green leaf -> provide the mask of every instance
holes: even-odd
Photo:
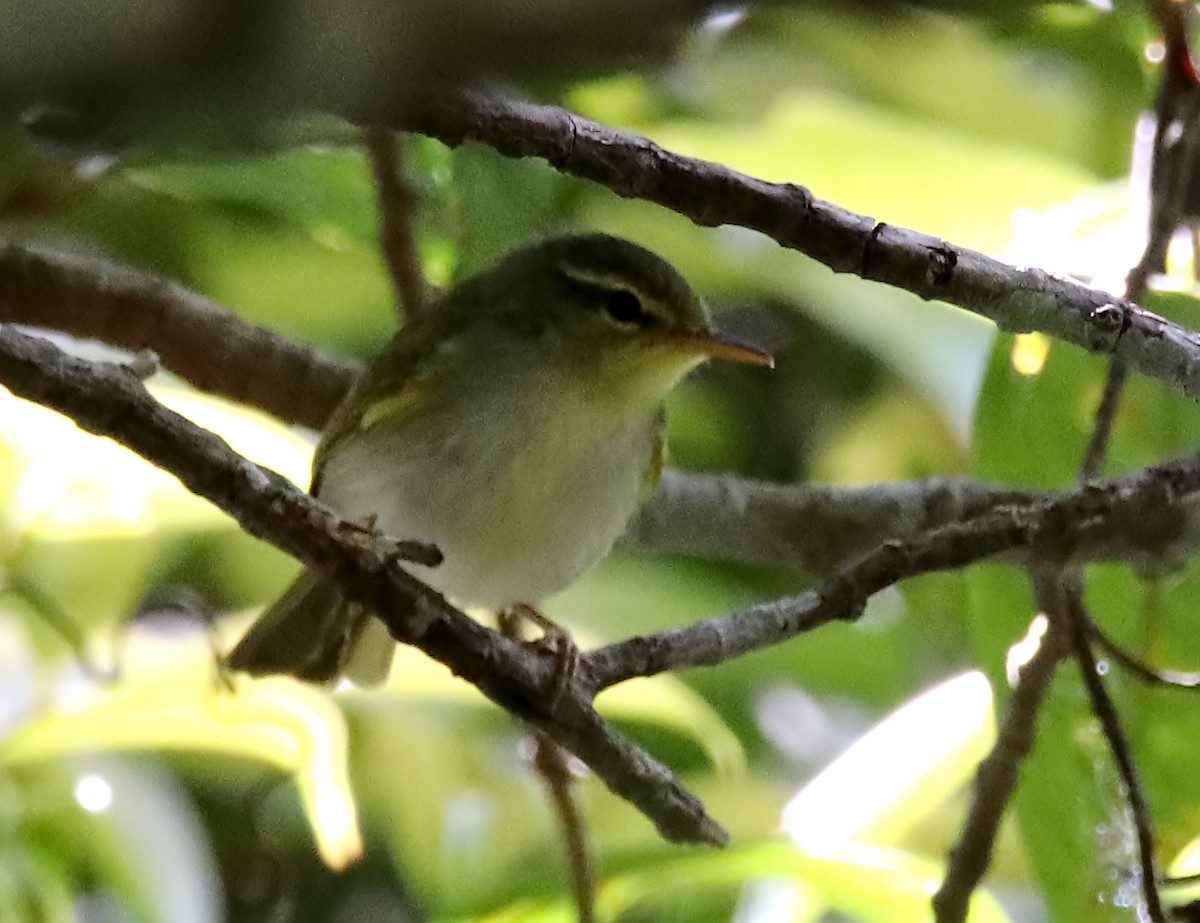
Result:
[[[602,915],[613,917],[657,896],[670,900],[700,884],[743,884],[763,879],[788,884],[796,889],[796,920],[816,919],[823,906],[866,923],[924,923],[931,917],[930,898],[940,879],[940,864],[902,851],[851,843],[837,853],[823,856],[808,854],[787,843],[769,842],[662,863],[637,874],[626,875],[602,885],[597,906]],[[1008,923],[1009,918],[994,899],[985,890],[974,895],[969,923]]]
[[[127,181],[156,194],[173,197],[189,205],[223,208],[266,222],[292,225],[326,245],[374,250],[378,240],[379,226],[373,185],[364,152],[359,146],[309,145],[265,155],[187,163],[168,163],[134,168],[123,172]]]
[[[1037,746],[1024,767],[1015,803],[1029,853],[1056,920],[1125,919],[1129,912],[1118,907],[1136,899],[1132,832],[1112,764],[1072,664],[1064,665],[1039,718]],[[1073,485],[1103,384],[1105,361],[1072,347],[1052,342],[1043,365],[1026,367],[1018,358],[1021,339],[1005,336],[998,341],[979,409],[976,473],[986,479],[1039,488],[1065,488]],[[1190,769],[1200,757],[1194,734],[1187,733],[1174,693],[1137,688],[1114,666],[1107,681],[1134,742],[1136,755],[1167,850],[1182,846],[1191,834],[1200,804],[1200,790]],[[1197,581],[1194,568],[1148,583],[1122,567],[1090,567],[1087,571],[1087,599],[1096,619],[1125,646],[1163,666],[1186,668],[1200,662],[1193,615]],[[1200,426],[1200,407],[1155,382],[1134,376],[1126,389],[1113,432],[1109,471],[1130,470],[1191,449]],[[994,566],[974,568],[969,576],[974,596],[975,647],[981,664],[998,689],[1005,689],[1004,666],[1007,649],[1019,640],[1035,612],[1026,574]]]
[[[991,688],[980,672],[970,672],[943,682],[903,705],[865,734],[805,786],[789,803],[783,813],[784,830],[804,849],[824,854],[850,841],[883,845],[900,842],[921,822],[956,796],[970,778],[994,741]],[[888,766],[887,774],[879,774],[880,766]]]
[[[99,538],[134,537],[233,525],[232,520],[207,501],[192,495],[174,478],[113,441],[86,433],[65,417],[0,390],[0,445],[4,445],[3,491],[16,501],[4,508],[5,529],[24,537],[59,543]],[[263,414],[201,393],[166,380],[151,386],[156,397],[168,406],[225,438],[235,450],[302,483],[306,484],[310,441]]]
[[[234,693],[219,687],[213,672],[213,651],[200,632],[185,640],[156,638],[151,632],[132,630],[123,651],[121,679],[57,709],[44,711],[22,725],[0,744],[0,766],[18,766],[98,751],[123,750],[185,751],[245,758],[269,764],[293,776],[322,858],[334,869],[343,868],[362,853],[356,810],[347,775],[348,747],[345,719],[326,693],[290,678],[237,679]]]

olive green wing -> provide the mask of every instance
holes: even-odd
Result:
[[[428,399],[432,383],[430,372],[431,361],[448,334],[455,318],[436,303],[428,306],[422,314],[402,328],[388,345],[370,364],[334,411],[322,432],[313,459],[311,493],[319,495],[321,476],[326,463],[348,439],[385,421],[400,418],[421,408]]]
[[[643,503],[650,498],[657,488],[668,457],[668,448],[666,440],[666,414],[665,407],[660,407],[655,423],[655,438],[647,465],[643,471],[640,496]]]

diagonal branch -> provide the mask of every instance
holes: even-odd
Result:
[[[1066,622],[1066,631],[1094,714],[1112,753],[1113,759],[1122,781],[1137,838],[1140,883],[1145,903],[1145,914],[1152,923],[1165,923],[1167,918],[1159,892],[1155,853],[1156,847],[1152,815],[1129,739],[1124,730],[1115,704],[1102,679],[1100,670],[1088,640],[1089,636],[1087,625],[1091,620],[1083,600],[1082,588],[1077,581],[1064,595],[1062,610],[1053,616]]]
[[[475,93],[459,93],[442,98],[419,113],[405,112],[398,126],[434,137],[453,147],[469,140],[485,143],[507,157],[541,157],[561,172],[604,185],[620,196],[643,199],[665,206],[704,226],[736,225],[759,231],[785,247],[802,252],[838,272],[847,272],[958,306],[991,319],[1003,329],[1018,332],[1037,330],[1097,353],[1117,355],[1134,370],[1162,380],[1193,397],[1200,397],[1200,336],[1140,308],[1126,300],[1035,268],[1020,268],[910,229],[879,223],[818,198],[801,186],[766,182],[714,163],[670,153],[643,137],[609,128],[557,107],[526,104]]]
[[[355,364],[325,355],[239,318],[235,313],[169,280],[105,261],[9,243],[0,247],[0,320],[51,329],[135,351],[152,349],[165,366],[200,389],[261,408],[285,421],[320,426],[358,373]]]
[[[363,543],[347,540],[344,524],[314,500],[281,477],[235,454],[223,440],[159,404],[124,367],[74,358],[47,341],[23,334],[0,322],[0,382],[16,394],[65,413],[90,432],[112,438],[174,475],[190,490],[230,513],[247,532],[270,542],[338,581],[348,596],[374,608],[398,641],[418,647],[510,712],[527,721],[583,760],[613,791],[643,810],[667,839],[722,844],[727,834],[663,765],[619,735],[593,710],[590,699],[573,689],[555,698],[557,662],[553,655],[522,646],[477,623]]]
[[[1189,528],[1185,510],[1200,490],[1200,456],[1192,456],[1058,497],[1002,508],[901,541],[891,540],[809,593],[674,631],[612,645],[587,655],[561,696],[548,694],[559,685],[555,656],[523,647],[476,623],[362,542],[347,541],[342,522],[294,486],[234,453],[222,440],[162,406],[147,393],[141,381],[123,367],[73,358],[50,343],[0,323],[0,381],[14,393],[66,413],[91,432],[111,437],[179,478],[187,488],[229,512],[245,530],[272,543],[334,579],[353,597],[376,610],[397,640],[417,647],[480,689],[489,698],[580,757],[615,792],[639,807],[669,839],[723,843],[725,833],[661,763],[617,735],[592,708],[594,692],[631,677],[726,660],[838,619],[855,618],[871,594],[906,577],[933,570],[955,568],[1007,551],[1027,551],[1043,562],[1066,562],[1122,534],[1153,548],[1174,541]]]

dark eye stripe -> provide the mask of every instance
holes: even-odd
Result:
[[[634,292],[623,287],[607,285],[600,281],[580,277],[564,270],[563,277],[572,288],[586,297],[588,301],[604,312],[616,323],[622,326],[639,326],[644,327],[654,325],[659,319],[652,313],[647,311],[640,297]]]

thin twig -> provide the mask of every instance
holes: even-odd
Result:
[[[381,247],[395,293],[398,311],[402,317],[414,317],[423,309],[426,297],[426,285],[414,226],[418,200],[405,174],[402,141],[395,133],[385,128],[369,127],[362,131],[372,170],[379,204]]]
[[[1095,414],[1092,431],[1081,462],[1079,477],[1079,483],[1085,483],[1100,476],[1103,470],[1111,434],[1123,389],[1127,378],[1128,369],[1124,359],[1112,356],[1108,364],[1104,388]]]
[[[1119,645],[1103,632],[1099,625],[1085,612],[1087,619],[1087,628],[1091,637],[1108,656],[1146,683],[1153,685],[1186,690],[1200,689],[1200,673],[1168,670],[1153,667]]]
[[[572,788],[574,780],[567,755],[545,733],[533,731],[531,737],[533,749],[532,766],[544,783],[554,806],[563,836],[572,888],[580,923],[595,923],[595,877],[590,842],[585,821]],[[521,641],[524,618],[512,610],[505,610],[498,614],[498,628],[505,636]]]
[[[957,843],[951,851],[946,876],[932,900],[936,923],[959,923],[966,920],[972,894],[981,882],[991,862],[996,836],[1018,781],[1021,765],[1034,746],[1040,709],[1064,652],[1060,629],[1051,621],[1034,655],[1023,667],[992,749],[978,767],[970,810]]]
[[[1066,593],[1064,610],[1054,615],[1066,619],[1070,641],[1089,699],[1091,710],[1098,720],[1123,782],[1137,837],[1141,884],[1147,913],[1152,923],[1166,923],[1167,919],[1158,890],[1158,874],[1156,869],[1153,819],[1133,754],[1114,703],[1099,675],[1097,663],[1088,640],[1088,624],[1090,618],[1082,601],[1082,591],[1077,587]]]
[[[539,732],[534,735],[533,764],[545,784],[555,806],[566,846],[573,893],[580,923],[595,923],[595,880],[590,843],[585,822],[575,797],[572,785],[574,781],[566,754],[545,734]]]

